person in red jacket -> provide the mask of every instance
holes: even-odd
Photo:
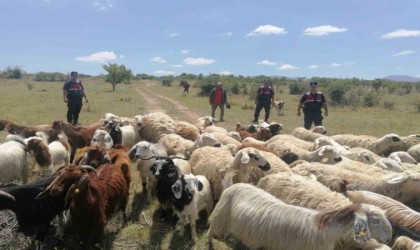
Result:
[[[304,126],[307,130],[311,128],[312,122],[316,126],[322,125],[323,118],[321,109],[324,108],[325,112],[325,116],[328,116],[328,107],[324,96],[321,92],[317,90],[318,83],[314,81],[310,83],[310,91],[305,93],[301,98],[298,107],[297,111],[297,115],[300,116],[301,114],[301,110],[303,107],[304,119]]]
[[[224,105],[227,104],[228,106],[226,92],[223,88],[223,84],[220,82],[218,82],[215,88],[212,89],[209,96],[209,102],[211,106],[211,115],[214,119],[215,117],[215,112],[217,108],[218,107],[219,107],[221,112],[220,115],[220,120],[218,121],[223,122],[224,120]]]

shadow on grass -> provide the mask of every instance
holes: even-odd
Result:
[[[140,215],[142,211],[146,209],[149,205],[148,201],[147,203],[147,198],[145,193],[144,192],[140,192],[136,194],[135,194],[133,198],[133,200],[131,204],[131,211],[129,215],[128,216],[128,220],[135,223],[140,221]]]

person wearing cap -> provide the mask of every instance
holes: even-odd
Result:
[[[252,123],[258,123],[258,117],[263,107],[265,111],[265,122],[268,122],[271,106],[274,102],[274,91],[270,84],[269,80],[264,80],[263,82],[263,86],[260,87],[257,92],[256,99],[255,101],[256,105],[254,116],[254,121],[253,119]]]
[[[67,103],[68,110],[67,111],[67,122],[68,122],[76,126],[78,123],[79,114],[81,110],[83,103],[82,105],[83,96],[87,104],[88,100],[81,81],[78,78],[78,73],[74,71],[70,73],[70,80],[65,82],[63,89],[63,94],[64,102]]]
[[[218,82],[215,88],[213,88],[210,92],[209,98],[209,102],[211,106],[211,115],[214,119],[215,117],[215,112],[218,106],[220,109],[220,120],[218,121],[223,122],[224,120],[224,104],[228,105],[226,92],[223,88],[223,84],[220,82]]]
[[[301,98],[298,107],[297,111],[297,115],[300,116],[301,114],[301,109],[303,109],[304,117],[304,126],[307,130],[311,128],[312,122],[316,126],[322,125],[323,116],[322,115],[322,107],[325,111],[325,116],[328,116],[328,108],[325,97],[321,92],[317,90],[318,83],[314,81],[310,83],[310,91],[305,93]]]

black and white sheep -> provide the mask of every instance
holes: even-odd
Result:
[[[183,237],[185,230],[185,224],[186,220],[190,222],[192,240],[197,241],[196,222],[199,211],[206,209],[208,215],[211,214],[213,207],[213,198],[210,187],[209,181],[205,177],[200,175],[196,176],[192,174],[182,175],[180,179],[178,179],[172,187],[172,191],[176,199],[173,202],[173,206],[176,214],[179,219],[180,229],[179,234]]]

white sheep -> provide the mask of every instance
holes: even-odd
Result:
[[[288,204],[298,206],[319,210],[323,210],[339,208],[345,206],[351,205],[353,203],[342,194],[337,192],[332,191],[317,181],[313,179],[290,173],[280,173],[267,176],[259,180],[257,187],[258,187],[273,195],[277,198]],[[340,242],[338,247],[341,249],[367,249],[367,247],[356,243],[351,235],[353,233],[349,232]],[[345,190],[346,183],[343,182],[339,179],[337,179],[337,189]],[[381,227],[385,226],[380,223],[378,224],[372,223],[372,221],[368,221],[370,229]],[[370,244],[375,246],[375,241]]]
[[[409,148],[407,151],[411,157],[412,156],[417,162],[420,162],[420,144],[416,144],[418,145],[415,145]]]
[[[185,230],[185,223],[187,219],[190,223],[192,240],[197,241],[196,222],[200,211],[205,209],[208,215],[211,214],[213,207],[213,198],[209,182],[205,176],[189,174],[187,175],[182,175],[180,179],[172,186],[172,191],[175,197],[174,204],[175,213],[179,219],[180,229],[179,234],[183,237]]]
[[[362,147],[370,150],[379,155],[383,155],[387,149],[397,142],[401,141],[401,138],[396,134],[388,134],[380,138],[374,137],[375,136],[362,135],[342,134],[340,135],[335,135],[331,137],[334,140],[341,145],[345,145],[351,147]]]
[[[201,130],[202,130],[206,127],[212,125],[214,125],[215,121],[215,118],[214,118],[210,116],[204,116],[206,117],[201,117],[198,119],[196,124],[195,125]]]
[[[203,147],[194,151],[189,160],[193,174],[206,176],[210,183],[212,188],[214,200],[218,200],[223,190],[222,182],[228,172],[235,172],[233,179],[234,182],[247,182],[249,179],[248,168],[253,167],[257,167],[264,171],[270,170],[271,166],[261,153],[261,152],[253,148],[246,148],[238,151],[234,158],[228,149],[219,148]]]
[[[384,175],[375,175],[356,172],[340,168],[334,165],[315,163],[306,164],[308,163],[295,166],[292,170],[294,173],[306,176],[313,174],[316,176],[318,181],[331,188],[331,182],[336,182],[337,177],[348,182],[347,189],[350,190],[364,190],[378,193],[397,200],[403,203],[420,196],[420,174],[408,171],[401,173],[392,173]]]
[[[184,157],[188,157],[197,149],[204,146],[220,147],[222,145],[213,134],[209,133],[200,134],[194,142],[186,139],[179,135],[175,134],[170,134],[162,136],[158,143],[164,145],[167,150],[168,155],[183,155]]]
[[[239,133],[235,131],[230,131],[232,132],[228,132],[227,135],[236,140],[239,142],[243,141],[242,140]]]
[[[291,144],[300,148],[307,150],[311,150],[313,147],[313,143],[306,141],[300,139],[292,135],[282,134],[280,135],[276,135],[266,141],[266,144],[267,146],[273,144],[281,144],[279,145],[285,144],[289,145]]]
[[[122,123],[125,125],[134,125],[135,119],[132,117],[121,117],[111,113],[105,113],[103,120],[104,125],[106,125],[111,122],[112,123],[117,123],[115,122]]]
[[[393,234],[398,235],[403,234],[412,237],[418,238],[420,233],[420,213],[391,198],[375,193],[367,191],[348,191],[343,194],[354,203],[362,203],[369,204],[377,206],[382,209],[393,226]]]
[[[71,147],[69,143],[68,144],[68,139],[66,135],[62,132],[58,135],[58,140],[53,141],[48,144],[49,154],[50,152],[51,158],[51,167],[50,165],[51,172],[55,172],[58,168],[70,164],[70,159]]]
[[[324,211],[317,211],[301,207],[286,204],[272,195],[250,184],[238,183],[225,190],[209,219],[210,226],[207,237],[210,245],[213,236],[221,237],[228,234],[239,240],[248,247],[254,249],[260,248],[281,250],[298,249],[325,250],[332,250],[340,238],[353,230],[354,239],[360,243],[364,243],[375,237],[382,243],[386,243],[390,241],[392,234],[391,226],[382,211],[376,207],[369,205],[351,205],[336,209]],[[375,228],[369,228],[368,220],[379,220],[386,226]]]
[[[403,172],[404,170],[399,163],[395,160],[388,158],[383,158],[371,165],[379,167],[386,170],[397,172]]]
[[[134,116],[137,129],[140,130],[140,137],[145,140],[154,143],[158,142],[161,136],[168,134],[175,134],[175,121],[169,116],[161,112],[153,112],[145,115],[140,115]]]
[[[417,164],[417,161],[408,153],[404,151],[396,151],[398,152],[394,152],[389,155],[388,158],[392,159],[398,162],[398,163],[402,163]]]
[[[308,130],[302,127],[298,127],[293,129],[291,133],[294,136],[298,138],[306,141],[313,142],[317,139],[323,137],[325,137],[325,135],[327,132],[324,126],[317,126],[309,130]]]
[[[127,153],[130,156],[134,154],[136,159],[138,159],[137,166],[138,171],[139,171],[142,182],[143,192],[147,192],[147,200],[150,202],[152,199],[152,191],[154,191],[156,187],[156,180],[153,174],[150,169],[155,162],[156,162],[156,158],[150,158],[153,156],[167,156],[166,148],[161,144],[153,144],[149,142],[145,141],[141,141],[132,147]]]
[[[221,143],[225,145],[228,144],[233,144],[238,147],[239,147],[243,144],[241,142],[236,139],[233,138],[233,137],[226,133],[218,132],[212,132],[211,134]],[[238,132],[234,132],[239,138],[240,139],[239,133]],[[232,133],[231,135],[233,135]]]
[[[395,241],[392,247],[392,250],[419,250],[420,248],[420,242],[416,241],[408,237],[404,236],[399,236]]]
[[[290,153],[285,155],[288,157],[291,153],[298,156],[297,160],[304,160],[310,162],[322,162],[328,164],[335,164],[342,161],[342,157],[334,147],[329,145],[323,146],[312,152],[307,150],[301,149],[298,147],[291,145],[282,145],[281,149],[277,148],[282,144],[268,144],[266,147],[276,152],[277,154],[282,155],[282,159],[289,163],[291,162],[286,159],[281,151]]]
[[[107,131],[101,129],[97,129],[94,134],[91,141],[91,146],[99,146],[106,149],[111,149],[113,145],[113,141],[112,138]]]

